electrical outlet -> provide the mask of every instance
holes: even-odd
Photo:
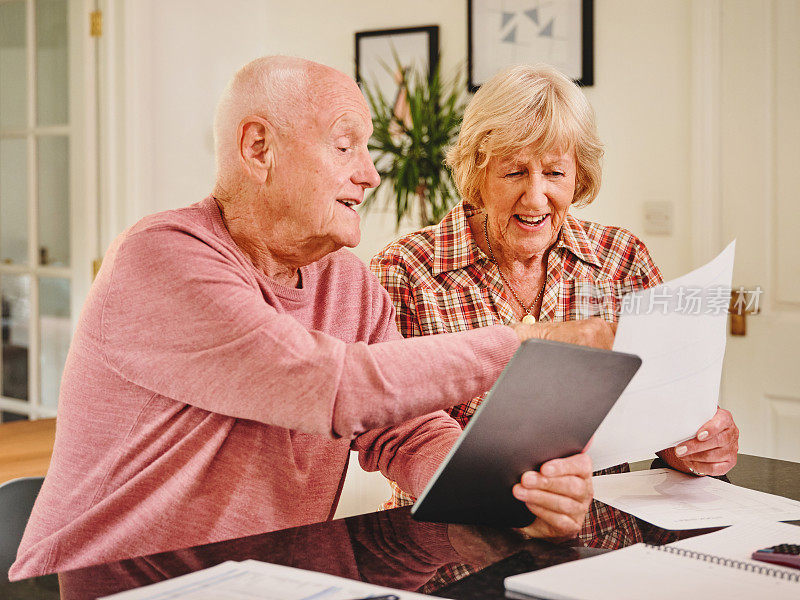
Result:
[[[673,231],[673,204],[669,201],[650,201],[644,203],[644,231],[647,234],[660,235],[671,235]]]

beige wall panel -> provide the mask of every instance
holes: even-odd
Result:
[[[771,455],[785,460],[800,461],[800,436],[796,434],[800,429],[800,396],[794,397],[767,397],[766,401],[770,408],[770,425]]]
[[[776,300],[780,305],[789,304],[788,308],[795,311],[800,310],[800,214],[800,133],[800,113],[797,108],[800,95],[800,38],[796,29],[800,21],[800,3],[795,0],[782,0],[776,3],[775,32],[775,166],[775,237],[772,249],[774,267]]]

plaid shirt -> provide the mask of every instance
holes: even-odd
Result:
[[[459,331],[517,320],[511,303],[503,294],[503,284],[497,268],[476,244],[466,219],[478,210],[461,202],[439,224],[405,236],[388,246],[371,260],[371,267],[391,296],[397,312],[397,324],[402,334],[407,337]],[[543,322],[557,322],[598,316],[616,322],[622,294],[661,284],[662,277],[643,243],[624,229],[604,226],[579,220],[567,213],[558,241],[548,257],[546,280],[539,320]],[[585,544],[597,547],[616,548],[642,541],[642,534],[635,518],[594,500],[580,535]],[[486,394],[451,408],[450,414],[464,427]],[[388,508],[410,504],[415,500],[391,481],[394,496],[382,506]],[[598,473],[627,472],[626,463]]]

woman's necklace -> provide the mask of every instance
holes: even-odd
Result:
[[[488,248],[492,262],[496,265],[501,278],[506,288],[510,291],[514,298],[522,308],[526,314],[522,318],[521,322],[527,324],[532,324],[536,323],[536,318],[531,312],[535,307],[541,296],[545,287],[544,283],[532,303],[528,307],[523,303],[511,285],[506,279],[503,274],[499,264],[494,255],[488,233],[488,213],[484,220],[484,232]]]

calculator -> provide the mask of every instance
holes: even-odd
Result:
[[[794,544],[781,544],[756,551],[751,555],[751,559],[800,569],[800,545]]]

